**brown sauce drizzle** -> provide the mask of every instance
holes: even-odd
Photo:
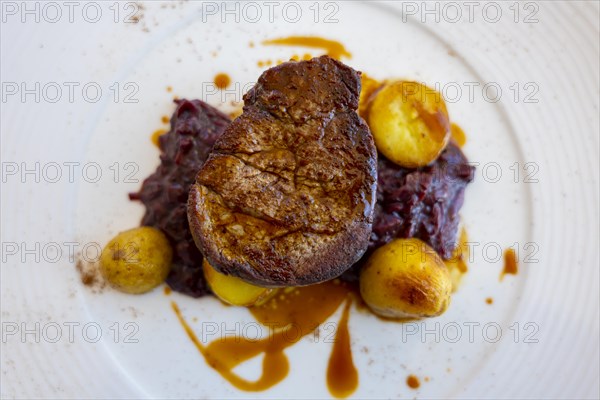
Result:
[[[420,383],[419,379],[415,376],[413,375],[409,375],[407,378],[406,382],[408,386],[412,389],[416,389],[420,387]]]
[[[349,313],[352,300],[348,299],[345,306],[342,317],[338,323],[337,328],[334,345],[329,359],[327,371],[327,382],[330,393],[337,398],[345,398],[352,394],[358,386],[358,372],[353,362],[351,347],[350,336],[348,326]]]
[[[218,89],[224,89],[229,86],[231,82],[231,78],[227,74],[223,73],[218,73],[214,78],[214,83]]]
[[[466,143],[467,139],[465,134],[461,127],[454,123],[452,123],[451,126],[451,136],[454,141],[459,147],[463,147]]]
[[[351,58],[352,56],[340,42],[319,37],[313,36],[292,36],[262,41],[262,45],[274,45],[297,46],[322,49],[325,50],[326,54],[333,58],[340,59],[343,57]]]
[[[193,330],[183,317],[179,308],[175,302],[170,303],[185,331],[209,365],[231,384],[240,390],[251,391],[263,391],[282,381],[289,373],[289,363],[284,350],[312,332],[328,319],[350,295],[351,291],[349,286],[338,281],[329,281],[321,284],[285,290],[262,305],[249,308],[254,317],[261,323],[272,329],[268,337],[258,340],[235,336],[225,336],[205,345],[201,343]],[[246,380],[233,372],[234,368],[243,362],[264,353],[261,377],[255,381]],[[348,393],[355,379],[341,374],[334,378],[333,387],[345,389],[348,396],[353,390]],[[350,299],[341,321],[341,325],[347,324]],[[342,345],[345,349],[344,339],[349,344],[349,335],[346,328],[346,338],[341,338]],[[358,375],[354,367],[356,375],[354,389],[358,382]],[[335,358],[339,357],[334,348]]]
[[[518,272],[518,264],[515,249],[509,248],[504,251],[504,268],[500,276],[500,281],[503,281],[504,275],[509,274],[516,275]]]

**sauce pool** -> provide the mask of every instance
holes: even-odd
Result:
[[[413,375],[409,375],[407,378],[406,382],[408,386],[412,389],[416,389],[420,387],[420,383],[419,379],[415,376]]]
[[[224,89],[229,86],[231,82],[231,78],[227,74],[223,73],[218,73],[214,78],[214,83],[218,89]]]
[[[328,364],[327,373],[327,382],[330,393],[337,398],[345,398],[352,394],[358,386],[358,372],[353,361],[349,331],[348,327],[349,313],[352,301],[350,298],[346,303],[342,316],[337,326],[335,340]]]

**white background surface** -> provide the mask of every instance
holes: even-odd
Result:
[[[598,156],[599,132],[599,83],[598,2],[561,2],[503,3],[496,23],[495,7],[480,3],[469,17],[467,5],[459,2],[463,17],[454,24],[455,11],[438,4],[439,24],[420,2],[370,5],[354,2],[320,3],[317,23],[312,2],[301,3],[302,17],[293,24],[294,11],[284,15],[282,2],[270,22],[266,4],[257,2],[263,14],[258,22],[249,22],[240,2],[238,23],[235,14],[206,15],[207,6],[197,2],[119,4],[119,21],[115,24],[113,2],[100,3],[101,19],[93,24],[82,17],[83,2],[74,11],[72,24],[66,7],[58,2],[63,15],[57,23],[48,22],[55,14],[40,3],[40,22],[32,14],[23,16],[20,2],[15,16],[3,3],[1,42],[2,265],[1,269],[2,315],[1,395],[8,398],[223,397],[328,398],[324,372],[331,343],[306,339],[287,350],[292,370],[286,380],[267,392],[256,394],[236,391],[204,363],[175,319],[168,302],[174,298],[198,331],[206,321],[230,328],[253,320],[245,309],[226,308],[212,298],[197,300],[178,295],[164,297],[161,287],[148,295],[130,296],[107,290],[97,294],[82,286],[68,254],[68,242],[80,250],[87,242],[103,244],[118,231],[138,225],[144,208],[126,198],[158,164],[158,150],[149,142],[150,133],[163,126],[159,118],[173,112],[172,96],[203,99],[227,112],[233,107],[222,102],[241,99],[244,89],[262,72],[256,61],[283,59],[314,50],[261,46],[261,40],[290,35],[317,35],[342,41],[354,57],[344,62],[376,78],[410,78],[441,87],[449,97],[461,96],[448,104],[451,118],[463,127],[469,140],[464,150],[471,161],[479,163],[475,182],[467,189],[463,218],[471,240],[479,244],[469,271],[447,314],[416,326],[420,334],[408,335],[401,324],[385,323],[357,311],[350,316],[351,338],[361,382],[354,398],[418,397],[423,398],[597,398],[599,394]],[[521,252],[521,273],[498,282],[502,262],[494,262],[495,243],[504,248],[515,244]],[[57,82],[63,96],[53,104],[54,91],[40,91],[39,103],[34,95],[8,94],[15,84],[32,88]],[[209,89],[216,72],[227,72],[234,81],[233,91],[224,98]],[[81,88],[90,81],[102,88],[103,97],[95,103],[84,97]],[[80,328],[92,322],[102,328],[102,338],[91,344]],[[261,361],[255,360],[239,370],[249,378],[257,376]],[[486,97],[481,89],[487,84],[502,89],[497,102]],[[422,378],[418,392],[405,385],[408,373]],[[126,322],[136,327],[135,344],[124,341]],[[527,182],[523,168],[526,162],[536,169],[535,182]],[[103,176],[94,184],[94,169],[81,170],[88,163],[98,163]],[[503,333],[493,344],[494,329],[484,332],[484,324],[499,324]],[[141,182],[126,182],[127,162],[140,168],[131,177]],[[137,24],[123,23],[127,11],[135,11],[140,20]],[[51,163],[60,164],[62,175],[54,184]],[[78,163],[71,182],[65,162]],[[136,104],[124,101],[134,83]],[[72,103],[65,82],[76,82]],[[324,23],[325,16],[335,10],[336,23]],[[40,162],[40,174],[22,174]],[[62,336],[52,344],[56,325],[61,327]],[[67,323],[78,323],[70,341]],[[468,323],[475,323],[473,340],[469,340]],[[425,329],[440,332],[440,337],[422,334]],[[39,332],[39,341],[33,333],[23,335],[23,328]],[[452,343],[458,325],[463,336]],[[517,180],[513,166],[516,162],[521,169]],[[114,162],[121,173],[115,183]],[[538,248],[528,263],[523,257]],[[494,305],[485,304],[485,297],[494,297]],[[114,99],[116,81],[119,85],[119,99]],[[15,166],[20,170],[14,175],[7,173]],[[502,173],[496,182],[496,166]]]

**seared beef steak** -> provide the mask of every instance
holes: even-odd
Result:
[[[219,270],[259,285],[276,287],[312,284],[330,279],[341,274],[362,256],[368,246],[376,197],[377,153],[368,126],[356,113],[360,90],[360,73],[325,55],[308,61],[285,63],[264,72],[253,89],[244,96],[244,113],[231,123],[216,143],[208,159],[198,174],[189,195],[188,216],[195,242],[210,263]]]

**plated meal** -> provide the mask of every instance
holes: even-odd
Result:
[[[600,310],[599,227],[600,60],[598,2],[488,2],[479,4],[378,1],[290,2],[133,1],[80,4],[8,2],[2,24],[1,193],[2,224],[0,398],[329,399],[600,398]]]
[[[140,226],[120,233],[104,247],[98,267],[103,277],[115,289],[134,294],[147,292],[166,282],[165,295],[172,290],[197,298],[213,295],[227,305],[247,307],[256,320],[273,331],[269,337],[259,340],[225,337],[203,344],[174,301],[171,306],[192,342],[209,365],[236,388],[249,391],[262,391],[285,379],[290,367],[284,350],[311,333],[343,306],[325,378],[332,396],[345,397],[353,393],[359,382],[359,372],[353,364],[348,323],[351,309],[375,314],[386,324],[439,316],[447,309],[466,269],[467,237],[459,215],[467,185],[473,181],[475,170],[461,150],[466,138],[459,126],[452,122],[442,95],[423,83],[391,77],[377,81],[340,61],[346,53],[342,45],[323,39],[298,37],[273,40],[265,44],[306,43],[338,49],[318,57],[299,56],[264,70],[253,87],[244,96],[243,110],[233,119],[200,99],[176,99],[169,131],[156,137],[161,152],[159,167],[129,199],[142,202],[146,210]],[[238,364],[263,354],[262,374],[258,380],[246,380],[232,371]],[[217,87],[227,88],[230,78],[224,74],[214,78]],[[406,378],[410,387],[418,386],[418,380],[412,376]]]

